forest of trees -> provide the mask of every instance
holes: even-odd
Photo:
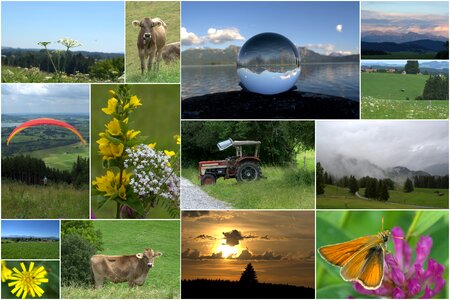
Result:
[[[65,66],[65,73],[69,75],[78,72],[85,74],[89,74],[93,77],[100,79],[113,79],[122,75],[124,71],[124,59],[123,55],[108,55],[100,53],[76,52],[67,52],[67,62],[64,62],[65,56],[63,53],[52,51],[53,60],[60,71],[61,66]],[[18,50],[11,52],[2,53],[2,66],[9,66],[25,68],[29,68],[36,67],[45,72],[53,73],[54,69],[45,50]]]
[[[76,162],[74,162],[71,171],[64,171],[53,168],[47,167],[42,159],[34,158],[29,156],[19,155],[2,158],[2,178],[6,178],[25,183],[29,185],[38,185],[45,184],[44,177],[50,182],[59,183],[64,182],[72,185],[77,188],[83,188],[89,184],[89,159],[78,156]]]
[[[416,100],[449,100],[449,79],[448,75],[431,75],[426,81],[422,96],[417,97]]]
[[[414,187],[419,188],[435,188],[448,189],[449,183],[449,176],[447,175],[445,176],[414,176],[413,180],[414,184]]]
[[[190,166],[197,166],[199,161],[205,160],[224,159],[229,156],[235,155],[235,149],[232,147],[224,151],[220,151],[216,146],[218,142],[231,138],[234,140],[261,140],[260,157],[264,164],[284,165],[294,162],[298,153],[307,150],[314,149],[314,122],[307,121],[303,122],[249,122],[187,122],[183,123],[182,130],[183,148],[182,159],[183,167]],[[244,153],[252,154],[254,151],[254,147],[244,147]]]

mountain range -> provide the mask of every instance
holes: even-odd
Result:
[[[361,178],[367,176],[378,178],[378,179],[389,178],[398,183],[403,183],[407,178],[411,178],[415,176],[443,176],[449,174],[449,164],[447,163],[430,165],[422,170],[410,170],[409,168],[402,166],[397,166],[389,168],[383,168],[366,159],[360,159],[352,158],[341,155],[335,155],[332,159],[324,160],[320,160],[321,164],[326,171],[337,178],[353,175],[357,178]]]
[[[399,43],[395,42],[372,42],[362,41],[361,46],[362,52],[369,51],[399,52],[408,52],[423,53],[445,51],[446,49],[444,41],[439,41],[428,39],[421,39],[423,40],[418,40]]]
[[[403,43],[416,41],[421,40],[430,40],[444,42],[448,40],[448,38],[440,36],[429,34],[422,34],[413,32],[401,33],[391,31],[387,32],[377,31],[367,31],[361,33],[361,42],[370,42],[379,43],[384,42]]]
[[[235,64],[241,47],[232,45],[224,49],[200,48],[202,49],[188,49],[182,52],[182,61],[183,65],[220,65]],[[297,47],[302,63],[334,62],[359,62],[359,55],[342,55],[337,53],[333,53],[329,55],[323,55],[308,49],[305,47]]]
[[[93,57],[105,59],[110,58],[122,57],[125,55],[122,53],[112,53],[102,52],[92,51],[94,52],[86,51],[71,51],[73,55],[80,54],[81,54],[88,57],[93,56]],[[5,47],[1,47],[2,56],[3,55],[7,55],[25,52],[37,52],[42,51],[45,49],[35,48],[21,48]],[[54,51],[55,50],[49,49],[50,51]]]

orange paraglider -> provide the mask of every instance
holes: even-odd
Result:
[[[71,125],[65,122],[59,120],[48,118],[38,118],[40,119],[36,119],[28,121],[27,121],[16,127],[11,133],[7,139],[7,143],[5,144],[9,145],[10,142],[13,137],[20,132],[30,127],[32,127],[44,125],[49,125],[63,127],[70,130],[71,131],[76,135],[77,135],[83,144],[86,144],[86,142],[78,130],[76,129]]]

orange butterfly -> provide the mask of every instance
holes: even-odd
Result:
[[[328,262],[341,268],[340,273],[341,277],[346,281],[357,281],[365,288],[371,290],[379,288],[382,283],[384,275],[384,263],[386,250],[386,244],[391,236],[391,232],[387,229],[375,235],[361,237],[347,242],[324,246],[318,249],[319,254]]]

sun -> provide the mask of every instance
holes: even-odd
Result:
[[[238,250],[236,246],[233,247],[226,244],[220,244],[217,248],[217,252],[222,252],[222,257],[225,258],[229,257],[231,255],[236,255],[238,254]]]

